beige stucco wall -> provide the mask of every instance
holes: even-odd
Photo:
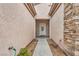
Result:
[[[0,55],[10,55],[10,51],[8,50],[9,46],[12,46],[16,48],[16,52],[18,53],[20,49],[20,48],[24,47],[30,42],[31,42],[32,39],[35,38],[35,33],[34,35],[35,31],[35,20],[34,19],[26,8],[23,4],[0,4]]]
[[[50,38],[52,38],[63,50],[64,44],[64,8],[63,4],[62,4],[54,15],[50,20]]]

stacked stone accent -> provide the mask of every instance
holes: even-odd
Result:
[[[68,51],[69,55],[74,55],[75,47],[75,39],[74,41],[76,31],[76,27],[75,20],[73,18],[74,14],[73,9],[74,11],[73,4],[67,3],[69,4],[64,4],[64,39],[66,50]]]
[[[75,39],[75,55],[79,55],[79,4],[73,4],[74,9],[73,10],[73,15],[74,13],[73,18],[75,20],[76,28],[75,29],[76,31],[74,41]]]

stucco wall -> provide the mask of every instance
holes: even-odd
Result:
[[[64,8],[63,4],[62,4],[54,15],[50,20],[50,38],[52,38],[63,50],[64,44]]]
[[[20,48],[24,47],[30,42],[31,42],[32,39],[35,38],[35,33],[34,35],[35,31],[35,21],[29,12],[23,4],[0,4],[0,55],[10,55],[10,51],[8,50],[9,46],[12,46],[16,48],[16,52],[18,53],[20,49]]]

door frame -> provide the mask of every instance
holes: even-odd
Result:
[[[40,33],[38,31],[40,30],[37,28],[39,25],[39,23],[46,23],[47,27],[48,26],[47,30],[48,30],[47,34],[48,32],[48,35],[42,37],[45,37],[49,37],[50,33],[50,26],[49,25],[51,24],[49,22],[51,21],[48,19],[36,19],[35,24],[36,22],[35,27],[36,32],[35,30],[36,34],[35,32],[36,37],[40,37],[42,36],[37,35]]]

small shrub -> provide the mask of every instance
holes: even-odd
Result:
[[[27,49],[25,48],[21,48],[19,54],[16,56],[30,56],[30,54],[29,54]]]

